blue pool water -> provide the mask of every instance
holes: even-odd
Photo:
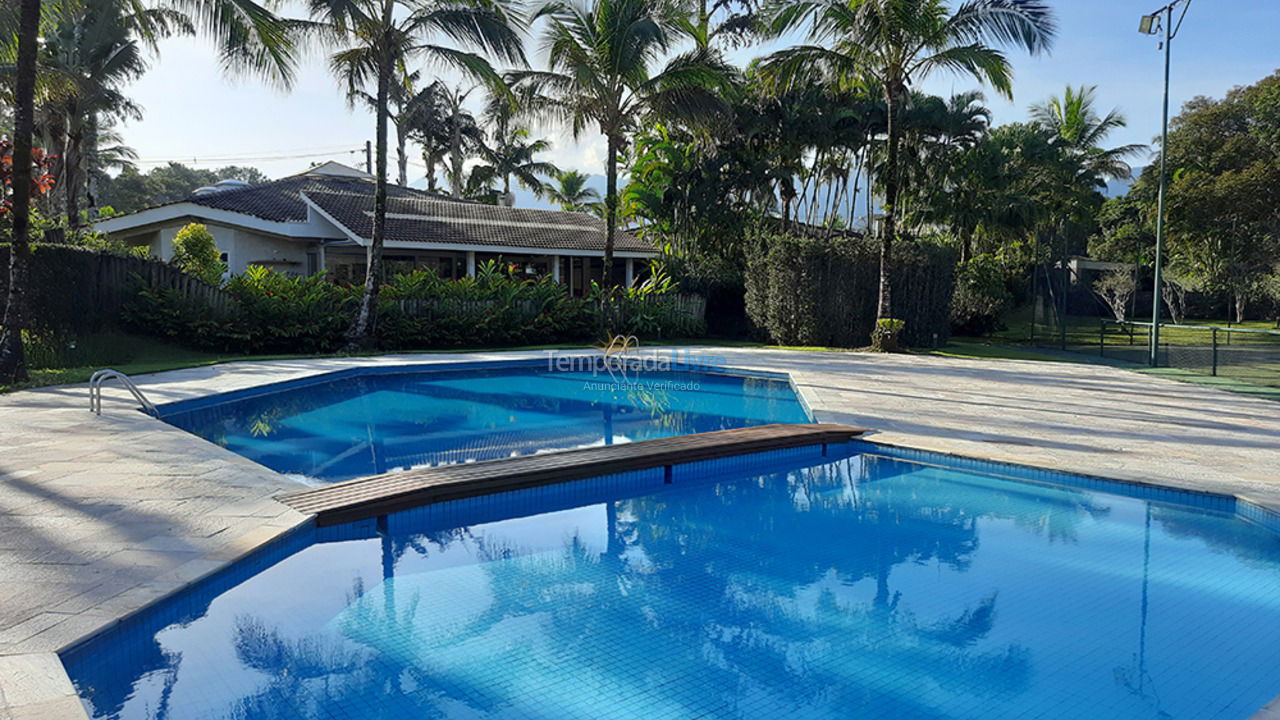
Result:
[[[1247,718],[1280,692],[1280,522],[1248,508],[1266,527],[1231,513],[1234,501],[951,460],[857,443],[821,458],[813,448],[677,468],[668,486],[657,470],[430,506],[375,521],[302,532],[63,657],[94,718],[128,720],[498,719],[1049,718]]]
[[[643,371],[615,377],[606,372],[551,370],[546,362],[481,369],[382,372],[350,374],[246,394],[162,406],[162,419],[280,472],[333,481],[413,467],[430,466],[780,422],[809,422],[807,414],[787,380],[768,377],[692,371]]]

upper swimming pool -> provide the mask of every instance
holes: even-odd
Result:
[[[1227,498],[1140,487],[854,443],[822,457],[814,447],[676,467],[669,485],[660,469],[445,503],[365,522],[299,532],[62,656],[70,675],[96,720],[294,720],[453,719],[600,720],[931,718],[966,719],[1247,718],[1280,692],[1280,521]]]
[[[625,376],[587,369],[553,369],[547,361],[484,367],[362,369],[254,390],[161,406],[161,419],[278,471],[332,482],[405,468],[504,458],[509,456],[781,422],[810,422],[788,379],[740,373],[643,369]]]

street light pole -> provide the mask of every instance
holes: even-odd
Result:
[[[1156,227],[1156,245],[1154,263],[1152,318],[1149,336],[1149,362],[1151,367],[1158,367],[1159,340],[1162,297],[1162,270],[1165,223],[1165,203],[1167,183],[1167,156],[1171,51],[1171,43],[1184,19],[1191,0],[1176,0],[1142,19],[1139,31],[1145,34],[1157,33],[1156,23],[1162,24],[1164,32],[1164,76],[1159,181]],[[1185,3],[1176,26],[1173,21],[1173,12],[1176,6]]]

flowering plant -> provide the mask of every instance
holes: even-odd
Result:
[[[6,138],[0,138],[0,217],[6,217],[12,210],[13,154],[13,142]],[[32,148],[31,189],[33,199],[45,195],[54,187],[55,178],[49,171],[55,156],[44,152],[42,148]]]

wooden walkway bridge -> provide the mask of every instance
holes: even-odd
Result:
[[[672,465],[786,448],[843,443],[863,434],[866,429],[840,424],[773,424],[572,450],[381,474],[283,495],[278,499],[298,511],[316,515],[317,525],[327,526],[384,515],[430,503],[534,487],[616,473],[664,467],[669,478]]]

